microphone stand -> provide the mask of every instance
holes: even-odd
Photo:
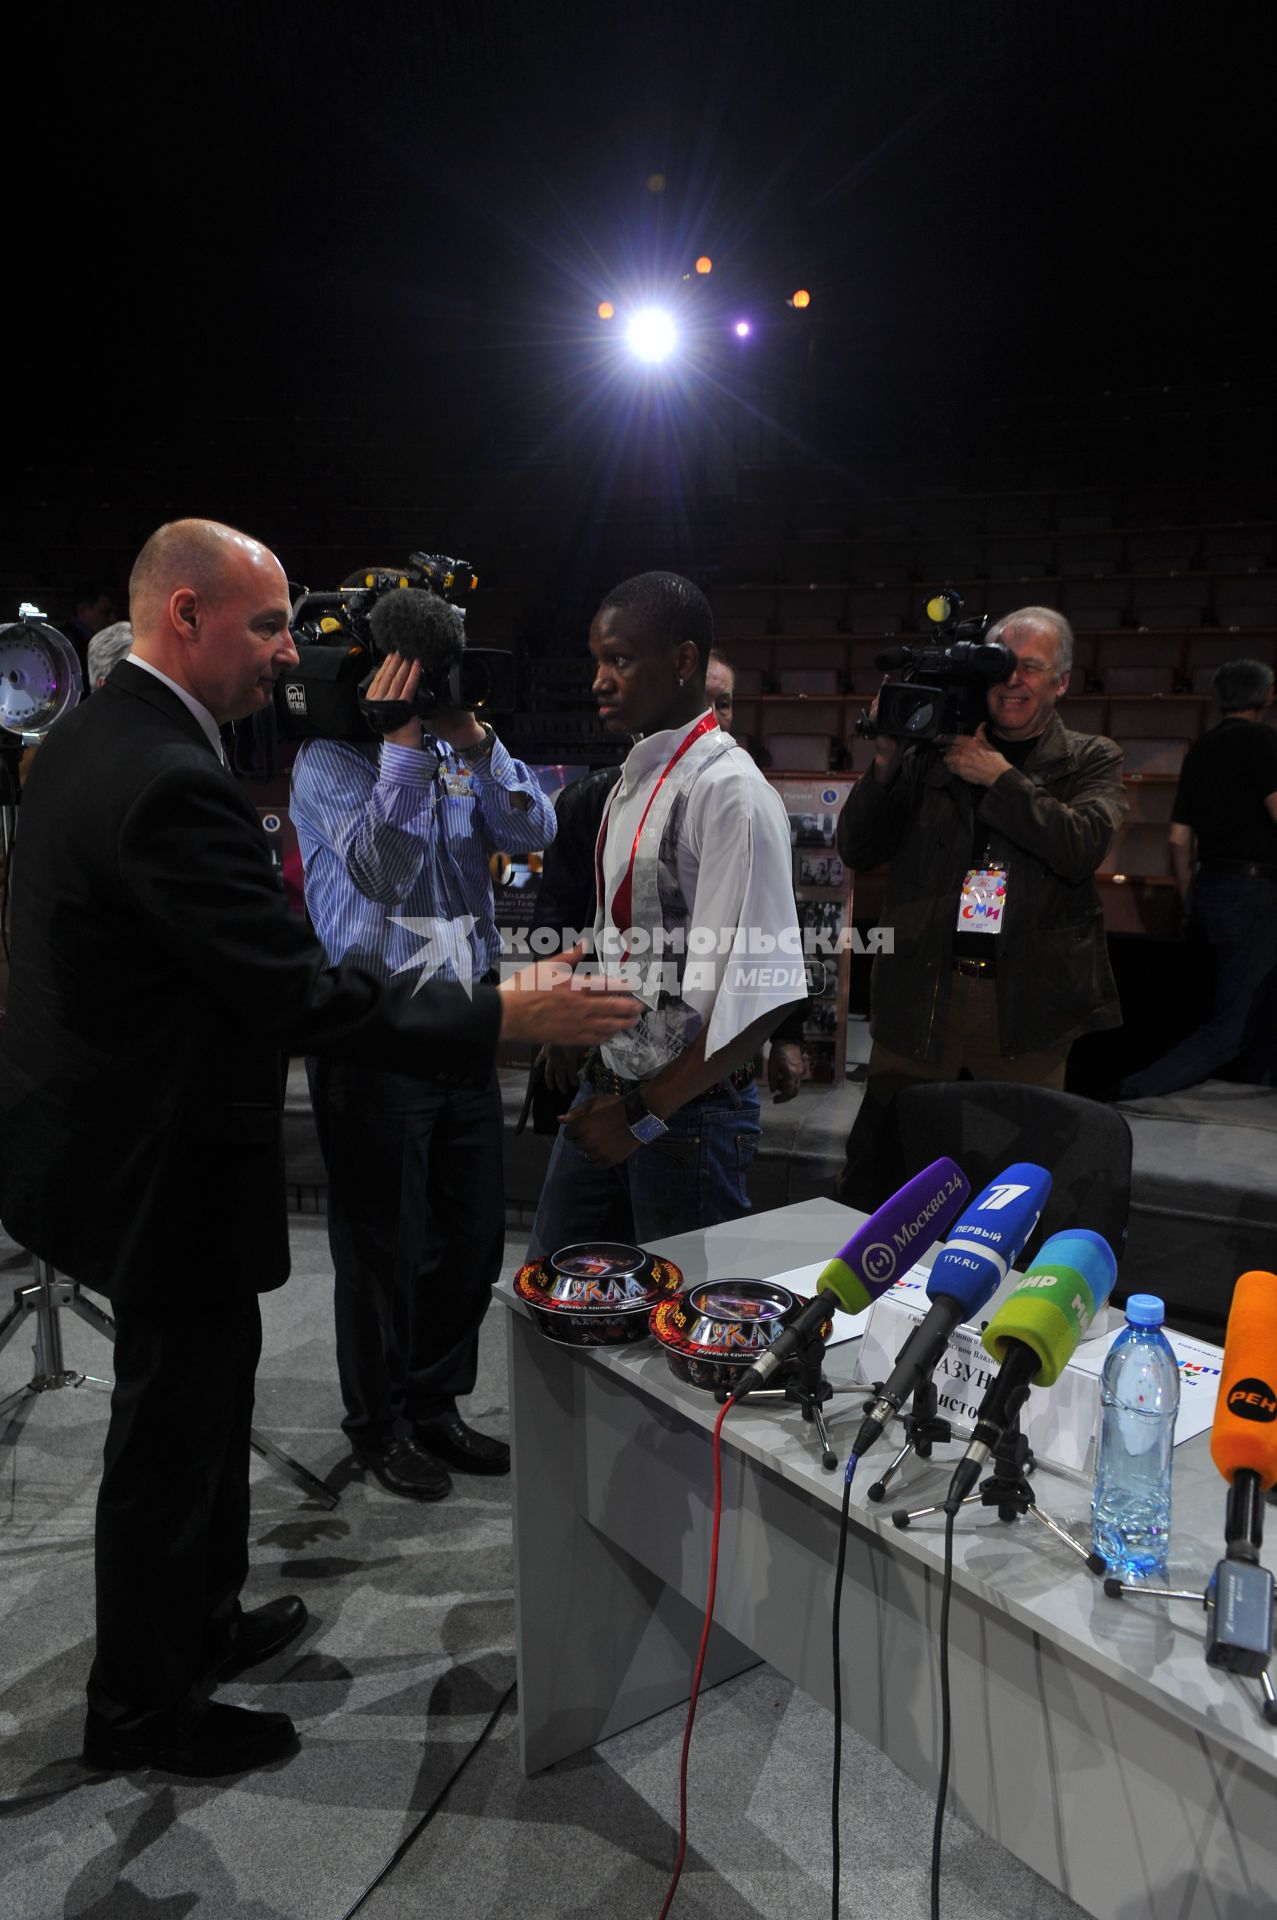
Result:
[[[111,1343],[115,1337],[115,1322],[83,1294],[79,1283],[58,1278],[53,1268],[39,1256],[32,1255],[34,1283],[15,1288],[14,1305],[0,1322],[0,1351],[8,1344],[29,1317],[35,1316],[36,1334],[33,1350],[35,1369],[32,1379],[0,1403],[0,1422],[31,1395],[86,1384],[109,1387],[110,1381],[66,1368],[61,1335],[60,1311],[64,1308],[75,1314]],[[341,1497],[305,1467],[253,1428],[250,1434],[250,1445],[260,1455],[284,1470],[305,1495],[323,1501],[331,1510]]]
[[[1107,1570],[1103,1558],[1073,1538],[1063,1526],[1044,1512],[1037,1502],[1029,1476],[1035,1465],[1035,1460],[1017,1417],[1009,1423],[991,1458],[993,1472],[961,1504],[995,1508],[999,1520],[1007,1524],[1026,1516],[1034,1518],[1075,1555],[1083,1560],[1091,1571],[1098,1574]],[[892,1524],[903,1531],[916,1519],[945,1512],[943,1501],[936,1505],[892,1513]]]
[[[889,1482],[912,1454],[923,1462],[930,1461],[934,1443],[953,1439],[952,1422],[938,1412],[938,1395],[934,1380],[934,1365],[922,1377],[914,1388],[908,1409],[901,1417],[905,1437],[903,1445],[879,1478],[867,1490],[868,1500],[880,1503],[885,1497]],[[874,1382],[872,1396],[865,1404],[865,1414],[871,1412],[884,1383]]]
[[[804,1423],[815,1426],[820,1445],[822,1468],[830,1473],[837,1468],[838,1458],[832,1446],[822,1408],[835,1392],[822,1370],[825,1347],[818,1330],[813,1330],[787,1365],[792,1377],[783,1386],[756,1388],[747,1397],[751,1404],[762,1400],[800,1406]],[[721,1387],[714,1394],[718,1404],[723,1405],[730,1396],[729,1388]]]
[[[1207,1664],[1241,1676],[1257,1678],[1261,1691],[1263,1717],[1268,1725],[1277,1727],[1277,1692],[1268,1668],[1273,1642],[1274,1585],[1272,1575],[1259,1566],[1258,1550],[1262,1542],[1262,1500],[1257,1473],[1242,1468],[1230,1487],[1226,1526],[1226,1553],[1202,1591],[1159,1587],[1124,1581],[1110,1574],[1104,1580],[1104,1593],[1108,1598],[1143,1597],[1185,1601],[1201,1606],[1207,1614]],[[1220,1585],[1229,1588],[1224,1605],[1220,1603]]]

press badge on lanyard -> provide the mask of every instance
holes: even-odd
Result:
[[[988,865],[968,871],[963,881],[956,925],[957,930],[967,933],[998,935],[1002,930],[1007,894],[1007,870],[1004,866]]]

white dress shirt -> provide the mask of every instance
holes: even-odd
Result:
[[[638,987],[649,1008],[634,1030],[615,1036],[601,1051],[607,1067],[626,1078],[646,1079],[679,1054],[708,1026],[707,1061],[765,1013],[805,998],[806,990],[792,880],[792,855],[788,821],[781,801],[744,749],[732,744],[700,770],[673,816],[661,848],[663,860],[671,854],[687,913],[682,929],[686,950],[681,991],[658,1008],[655,992]],[[628,755],[607,818],[595,942],[611,973],[626,930],[613,927],[612,900],[627,871],[641,819],[678,745],[694,728],[687,726],[643,736]],[[632,965],[650,978],[663,957],[653,949],[660,932],[648,927],[648,950],[633,955]],[[715,731],[705,736],[707,748],[731,738]]]

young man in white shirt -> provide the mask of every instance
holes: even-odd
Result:
[[[638,736],[605,812],[595,857],[600,882],[595,934],[598,952],[610,973],[622,963],[646,1012],[633,1032],[586,1055],[553,1048],[546,1076],[567,1095],[580,1085],[554,1147],[533,1230],[532,1258],[592,1236],[648,1241],[734,1217],[748,1210],[747,1177],[760,1133],[753,1059],[788,1005],[805,997],[804,971],[794,903],[789,828],[781,802],[745,752],[718,725],[704,685],[713,635],[710,605],[694,583],[671,573],[647,573],[624,582],[604,600],[589,630],[599,714],[610,734]]]

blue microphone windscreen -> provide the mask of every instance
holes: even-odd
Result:
[[[1003,1171],[962,1213],[932,1265],[926,1293],[933,1299],[942,1296],[959,1301],[964,1320],[980,1310],[997,1290],[1034,1230],[1051,1191],[1051,1175],[1035,1163],[1015,1163]]]

